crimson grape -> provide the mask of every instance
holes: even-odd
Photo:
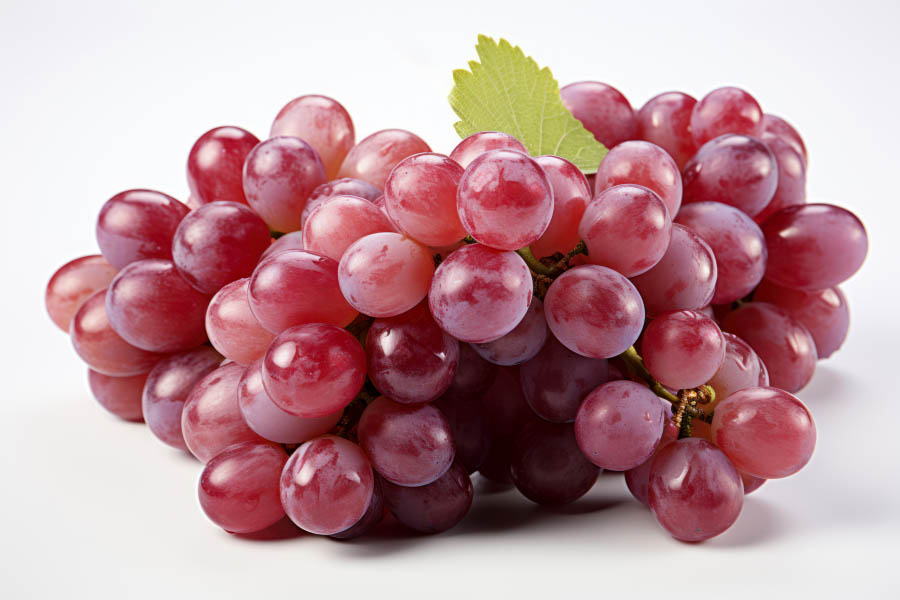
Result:
[[[473,134],[465,138],[454,148],[449,157],[457,163],[464,169],[477,157],[491,150],[504,149],[513,150],[528,154],[526,147],[514,137],[505,133],[493,131],[481,131]]]
[[[95,398],[102,407],[114,415],[124,420],[141,422],[144,420],[141,407],[141,396],[148,373],[128,376],[112,376],[101,373],[92,369],[88,369],[89,386]]]
[[[691,132],[696,143],[700,145],[724,134],[742,134],[759,138],[763,131],[763,113],[757,101],[746,91],[735,87],[722,87],[708,93],[693,107],[690,122]]]
[[[574,248],[579,241],[578,227],[585,210],[592,197],[591,189],[584,175],[574,164],[565,159],[555,156],[540,156],[534,159],[543,170],[551,187],[553,196],[553,213],[549,224],[540,238],[529,245],[534,256],[540,258],[558,253],[565,254]]]
[[[254,316],[250,308],[248,296],[249,278],[243,278],[223,286],[210,302],[205,318],[206,330],[212,345],[225,357],[243,365],[247,365],[261,357],[274,337],[272,333],[262,327]]]
[[[303,250],[302,231],[294,231],[281,236],[277,239],[274,239],[260,258],[260,261],[274,254],[290,250]]]
[[[716,322],[700,312],[686,310],[664,313],[652,320],[643,335],[641,347],[644,360],[649,371],[662,384],[673,389],[687,389],[696,387],[705,383],[714,375],[721,365],[725,355],[726,341]]]
[[[808,164],[808,156],[806,147],[801,136],[793,126],[783,119],[775,115],[767,114],[763,114],[763,138],[771,136],[780,138],[789,143],[800,155],[803,161],[804,165]]]
[[[303,226],[311,213],[322,203],[335,196],[342,195],[349,195],[363,198],[373,202],[382,195],[381,189],[363,180],[351,178],[342,178],[327,182],[317,187],[310,195],[301,215],[301,227]]]
[[[671,217],[677,214],[682,201],[682,182],[679,167],[666,151],[653,143],[635,140],[621,143],[608,152],[598,167],[594,182],[594,196],[596,197],[605,190],[621,184],[630,184],[642,186],[655,192],[666,206]]]
[[[522,363],[529,360],[537,354],[544,345],[547,337],[547,327],[544,313],[543,302],[534,296],[528,310],[517,326],[511,331],[499,339],[489,342],[471,345],[485,359],[495,364],[508,366]]]
[[[636,114],[637,126],[637,138],[651,142],[665,150],[676,163],[680,171],[696,151],[698,146],[693,138],[690,125],[691,115],[697,100],[689,95],[674,91],[660,94],[648,100]]]
[[[723,333],[725,341],[725,353],[724,358],[718,370],[707,382],[715,391],[717,402],[726,398],[736,391],[747,388],[761,386],[760,380],[763,376],[762,363],[755,351],[742,339],[732,333]],[[768,379],[766,374],[765,381],[768,386]]]
[[[340,167],[337,177],[349,177],[365,181],[380,189],[384,189],[386,180],[394,167],[405,158],[420,153],[432,151],[426,142],[411,132],[399,129],[388,129],[373,133],[356,144],[349,152]]]
[[[802,156],[790,143],[779,137],[765,135],[762,139],[775,156],[778,170],[778,184],[772,199],[765,209],[754,217],[757,223],[763,223],[770,216],[784,207],[804,204],[806,200],[806,166]]]
[[[231,125],[212,129],[201,136],[194,144],[189,154],[187,164],[187,178],[192,196],[202,204],[217,201],[225,201],[246,203],[242,180],[243,165],[247,156],[259,142],[258,138],[246,130]]]
[[[637,125],[633,109],[626,98],[616,89],[606,84],[593,81],[583,81],[569,84],[560,89],[560,95],[565,106],[601,144],[611,148],[622,142],[636,138]]]
[[[344,195],[339,195],[330,198],[311,213],[302,232],[303,248],[307,250],[339,261],[347,249],[356,241],[370,234],[381,232],[394,232],[394,226],[376,205],[362,198]]]
[[[271,126],[270,137],[291,136],[302,139],[312,147],[321,158],[328,179],[334,179],[344,159],[354,144],[355,136],[354,126],[349,114],[341,104],[332,98],[320,95],[304,95],[291,101],[280,110]]]
[[[668,444],[678,439],[679,429],[669,420],[664,427],[662,436],[653,454],[646,461],[635,467],[624,472],[624,476],[628,490],[634,498],[649,508],[649,482],[652,463],[658,451]],[[699,424],[706,424],[702,421],[694,421],[694,428]]]
[[[116,268],[109,264],[105,258],[99,255],[91,255],[74,259],[58,269],[48,282],[45,293],[45,307],[51,319],[59,328],[68,333],[74,315],[88,297],[100,290],[107,288],[117,272]]]
[[[456,461],[445,474],[432,483],[417,487],[407,487],[395,485],[387,481],[383,482],[385,504],[398,521],[410,528],[420,532],[429,534],[442,532],[453,527],[463,519],[471,506],[473,495],[472,483],[464,467]]]

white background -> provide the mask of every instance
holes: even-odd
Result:
[[[564,597],[572,593],[608,598],[656,596],[749,597],[760,593],[809,597],[897,597],[900,591],[896,560],[900,504],[897,373],[898,219],[900,7],[897,2],[615,2],[408,2],[151,2],[3,2],[0,6],[0,160],[2,211],[2,393],[0,407],[0,597],[10,598],[385,597]],[[200,465],[158,443],[142,426],[117,422],[96,406],[87,389],[84,369],[65,338],[43,313],[42,288],[55,268],[71,258],[96,252],[92,226],[101,203],[121,189],[151,186],[186,200],[184,161],[194,138],[214,125],[239,124],[264,137],[279,106],[301,93],[324,93],[338,98],[354,116],[359,139],[377,129],[401,126],[422,135],[437,151],[448,152],[456,142],[447,98],[452,71],[473,58],[476,33],[506,37],[553,70],[560,83],[591,78],[612,83],[638,107],[655,93],[677,88],[699,96],[717,86],[734,83],[750,90],[766,110],[786,117],[801,130],[810,152],[809,197],[833,201],[856,211],[870,228],[870,256],[862,271],[844,286],[854,315],[851,337],[801,394],[818,419],[819,445],[812,463],[795,478],[770,483],[748,498],[741,519],[728,533],[700,546],[672,541],[630,497],[617,477],[604,477],[591,494],[564,512],[539,509],[511,493],[480,495],[467,521],[446,535],[422,538],[397,535],[343,544],[308,536],[268,542],[236,538],[212,527],[199,510],[194,492]]]

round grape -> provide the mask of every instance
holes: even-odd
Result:
[[[696,151],[698,146],[693,138],[690,123],[692,111],[697,102],[692,96],[679,92],[666,92],[649,99],[636,114],[637,128],[637,138],[656,144],[668,153],[676,163],[680,171]]]
[[[621,143],[608,152],[600,164],[594,180],[594,196],[596,197],[605,190],[623,184],[631,184],[645,187],[655,192],[666,206],[671,217],[677,214],[682,201],[682,185],[681,174],[677,165],[665,150],[650,142],[634,140]]]
[[[477,157],[491,150],[504,149],[513,150],[528,154],[527,150],[524,145],[512,136],[505,133],[493,131],[483,131],[472,134],[461,141],[454,149],[449,156],[464,169]]]
[[[353,146],[355,138],[354,126],[349,114],[341,104],[330,97],[319,95],[304,95],[292,100],[279,111],[271,127],[270,137],[291,136],[302,139],[312,147],[321,158],[328,179],[334,179],[344,159]]]
[[[386,180],[394,167],[405,158],[415,154],[432,151],[426,142],[411,132],[399,129],[388,129],[373,133],[355,145],[349,152],[343,162],[338,173],[339,178],[349,177],[365,181],[380,189],[384,189]]]
[[[641,346],[644,360],[649,371],[660,383],[673,389],[687,389],[696,387],[705,383],[716,373],[724,359],[726,342],[721,331],[714,321],[705,315],[695,311],[678,311],[663,314],[652,320],[644,332]]]
[[[48,282],[45,293],[45,307],[51,319],[59,328],[68,334],[73,317],[85,300],[96,292],[106,289],[118,271],[100,255],[91,255],[74,259],[58,269]]]
[[[259,142],[258,138],[249,132],[238,127],[225,126],[212,129],[201,136],[192,147],[187,162],[187,178],[192,196],[202,204],[217,201],[228,201],[246,204],[242,179],[243,166],[247,156]]]
[[[584,81],[569,84],[560,89],[560,95],[565,106],[601,144],[611,148],[622,142],[636,138],[637,125],[633,109],[626,98],[616,89],[606,84],[593,81]]]
[[[723,134],[743,134],[758,137],[763,133],[763,113],[757,101],[746,91],[735,87],[723,87],[712,91],[702,98],[693,108],[690,121],[691,132],[696,143],[701,145]]]

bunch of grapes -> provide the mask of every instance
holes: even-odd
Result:
[[[449,155],[435,154],[421,138],[401,129],[382,130],[356,143],[353,123],[343,105],[322,95],[297,97],[279,112],[265,141],[238,127],[218,127],[201,136],[190,151],[186,169],[191,195],[186,204],[158,191],[129,189],[107,200],[95,229],[101,254],[79,258],[58,269],[46,288],[46,308],[88,366],[90,388],[100,405],[124,420],[143,421],[161,442],[193,454],[204,465],[198,490],[201,507],[214,523],[235,534],[263,530],[285,517],[307,532],[344,539],[366,534],[388,514],[414,531],[438,533],[462,521],[473,501],[472,473],[513,486],[535,503],[559,505],[576,501],[592,487],[602,469],[623,472],[629,490],[674,538],[693,542],[721,534],[738,518],[744,496],[770,479],[791,476],[809,461],[816,441],[815,424],[806,406],[792,394],[807,385],[817,362],[838,350],[848,331],[848,308],[838,285],[860,268],[867,250],[866,230],[854,215],[838,206],[805,203],[806,150],[798,132],[738,88],[720,88],[699,101],[676,91],[655,97],[636,113],[618,91],[599,82],[581,82],[561,89],[565,106],[610,150],[590,180],[565,157],[530,156],[522,142],[502,132],[481,132],[464,139]]]

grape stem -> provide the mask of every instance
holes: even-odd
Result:
[[[530,248],[526,246],[516,251],[521,256],[534,274],[551,277],[553,273],[553,268],[545,265],[535,258]]]

